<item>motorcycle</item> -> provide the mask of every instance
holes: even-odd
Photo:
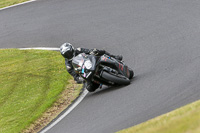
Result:
[[[84,54],[86,53],[82,53],[73,58],[72,63],[73,66],[76,73],[78,73],[87,83],[87,81],[91,81],[98,84],[103,85],[111,86],[126,85],[130,84],[130,80],[134,75],[134,74],[133,70],[126,65],[125,66],[124,62],[118,60],[105,54],[101,56],[90,55]],[[87,90],[91,92],[95,90]]]

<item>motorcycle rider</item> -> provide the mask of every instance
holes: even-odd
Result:
[[[72,44],[65,42],[67,43],[62,44],[60,48],[60,52],[63,57],[65,58],[65,62],[66,68],[69,74],[73,76],[75,81],[79,84],[83,83],[84,81],[84,80],[80,75],[76,73],[72,65],[72,61],[73,57],[74,57],[81,53],[90,54],[92,54],[96,56],[100,56],[104,54],[108,54],[107,55],[121,61],[123,57],[121,55],[117,55],[117,56],[111,54],[104,50],[99,50],[95,48],[95,49],[78,48],[75,49],[72,45]],[[92,82],[93,81],[87,81],[85,85],[87,89],[87,90],[91,91],[95,91],[100,85],[100,84]]]

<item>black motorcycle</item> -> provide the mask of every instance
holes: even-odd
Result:
[[[111,86],[122,85],[126,85],[130,84],[130,80],[134,75],[134,74],[133,70],[132,70],[122,62],[116,59],[105,54],[101,56],[88,55],[84,53],[82,53],[73,58],[72,63],[73,66],[76,73],[77,73],[83,78],[87,81],[91,81],[100,84],[101,86],[104,85]],[[89,92],[94,91],[92,90],[88,90]]]

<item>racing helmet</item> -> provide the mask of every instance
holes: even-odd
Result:
[[[72,59],[74,56],[74,47],[69,43],[66,43],[62,44],[60,48],[60,52],[63,57],[69,59],[67,60],[72,60]]]

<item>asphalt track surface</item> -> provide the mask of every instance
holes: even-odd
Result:
[[[76,47],[97,48],[106,50],[114,54],[122,54],[126,63],[135,71],[136,75],[129,86],[110,88],[105,87],[93,93],[88,94],[85,98],[71,113],[47,133],[91,133],[114,132],[140,123],[175,109],[189,103],[200,99],[200,14],[200,0],[55,0],[38,0],[38,1],[4,10],[0,11],[0,48],[36,47],[41,46],[58,47],[65,41],[71,42]]]

